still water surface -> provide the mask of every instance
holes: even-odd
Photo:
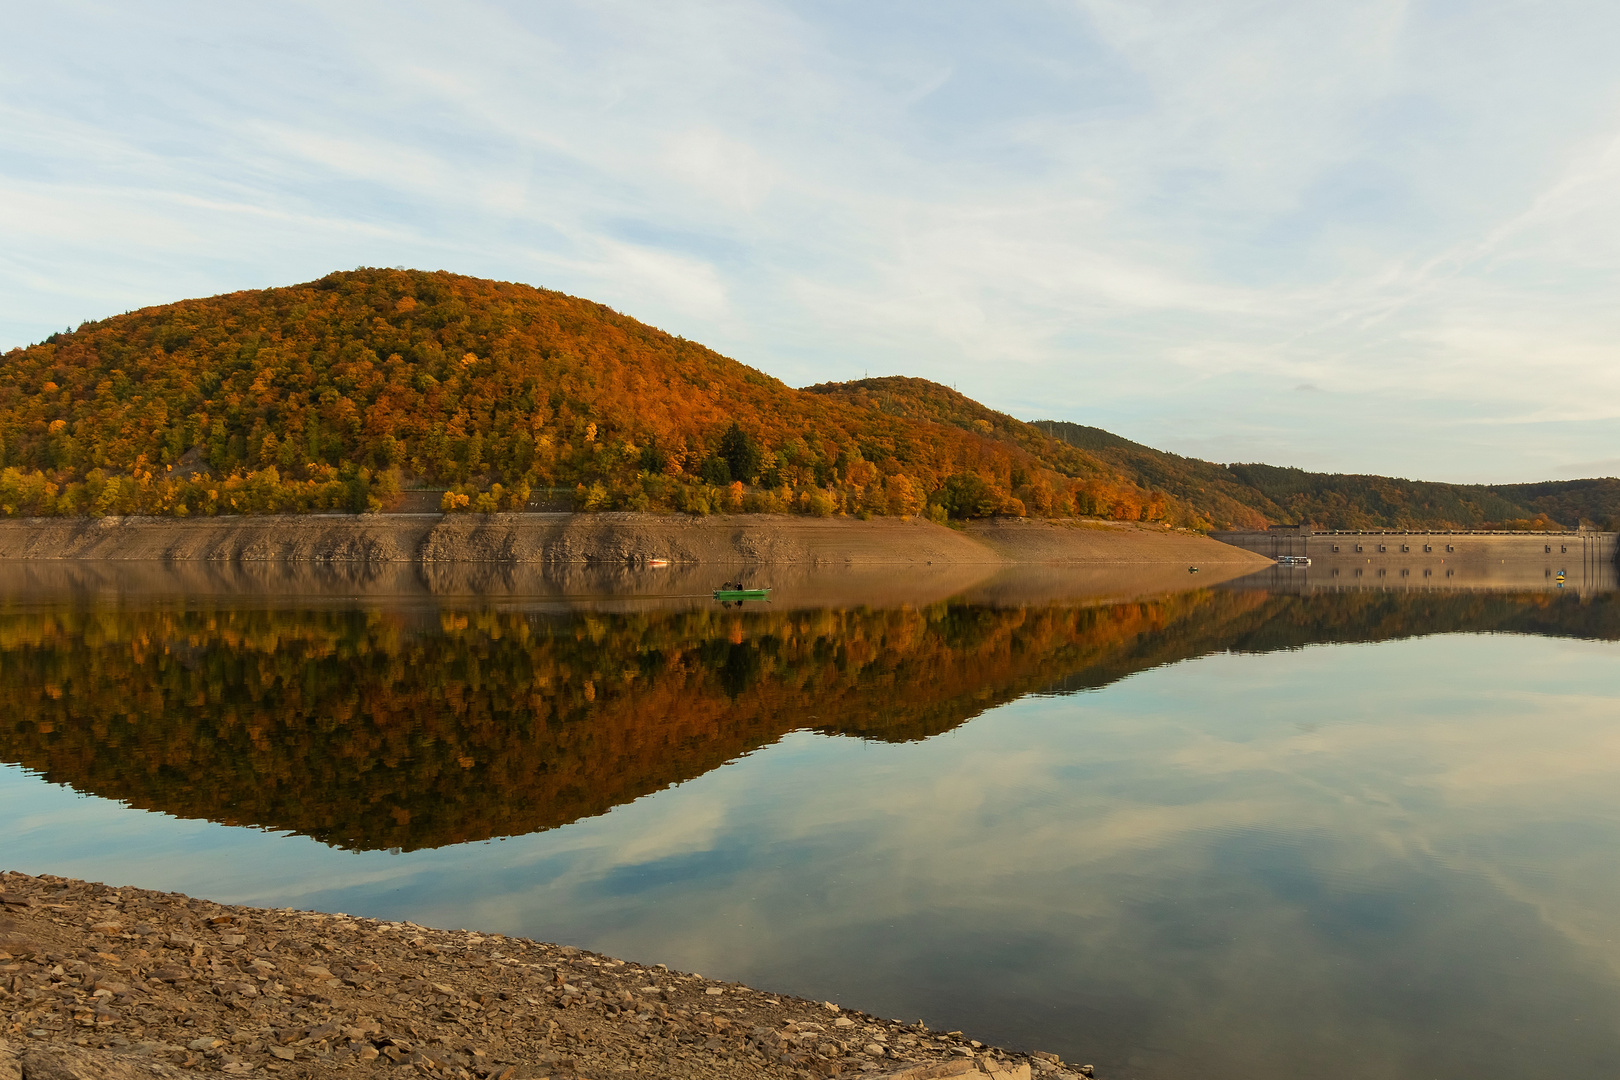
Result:
[[[800,994],[1095,1063],[1103,1077],[1295,1077],[1353,1070],[1359,1077],[1613,1077],[1620,1069],[1620,611],[1615,594],[1386,592],[1296,594],[1264,581],[1128,600],[941,600],[909,606],[724,609],[689,600],[616,611],[598,601],[372,595],[353,599],[12,590],[0,605],[0,865],[274,906],[291,905],[533,936]]]

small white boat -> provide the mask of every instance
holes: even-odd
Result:
[[[1276,562],[1281,566],[1291,566],[1289,567],[1302,566],[1307,567],[1311,565],[1311,560],[1308,556],[1290,555],[1277,556]]]

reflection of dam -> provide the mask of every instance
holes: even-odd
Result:
[[[1213,532],[1212,538],[1274,558],[1287,555],[1310,557],[1309,567],[1277,566],[1247,578],[1245,582],[1289,589],[1328,590],[1361,589],[1460,589],[1565,590],[1586,594],[1617,589],[1616,533],[1584,530],[1552,533],[1457,531],[1315,531],[1306,526],[1281,526],[1262,531]]]

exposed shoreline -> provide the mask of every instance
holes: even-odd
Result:
[[[0,1080],[226,1075],[488,1078],[507,1080],[624,1077],[759,1077],[785,1080],[838,1075],[897,1080],[1081,1080],[1092,1068],[1063,1065],[1053,1054],[987,1048],[960,1032],[940,1032],[839,1007],[524,939],[321,913],[224,905],[185,896],[13,872],[0,873],[0,1010],[9,1022],[0,1035]]]
[[[1072,520],[993,519],[953,530],[919,518],[860,520],[762,515],[542,514],[412,514],[175,518],[15,519],[0,521],[0,560],[137,560],[263,563],[487,563],[634,567],[663,559],[674,565],[812,567],[816,568],[1044,564],[1201,564],[1264,567],[1270,559],[1199,535],[1143,524]]]

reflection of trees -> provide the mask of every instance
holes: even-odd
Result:
[[[1617,604],[1548,595],[1350,593],[1311,597],[1218,591],[1106,606],[998,608],[952,605],[882,611],[676,612],[548,617],[508,612],[444,612],[429,626],[398,612],[147,608],[13,614],[0,619],[0,686],[9,709],[0,724],[0,756],[81,790],[169,813],[299,832],[349,848],[427,847],[554,827],[691,778],[800,727],[885,740],[924,739],[1027,692],[1097,686],[1156,665],[1220,650],[1267,651],[1318,642],[1374,640],[1446,631],[1504,631],[1620,639]]]

